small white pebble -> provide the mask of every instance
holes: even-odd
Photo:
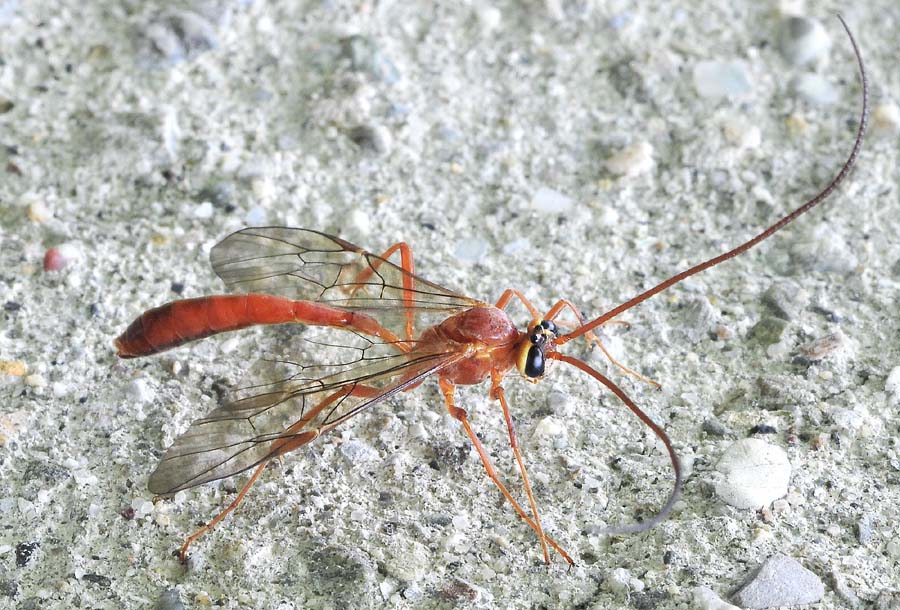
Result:
[[[891,102],[889,102],[875,107],[872,113],[872,120],[873,130],[885,134],[894,134],[900,131],[900,107]]]
[[[421,440],[426,439],[430,436],[425,426],[421,422],[416,422],[409,427],[409,431],[408,433],[411,438]]]
[[[805,505],[806,499],[804,495],[795,491],[788,494],[785,499],[789,504],[789,505],[797,507]]]
[[[454,532],[445,539],[444,546],[447,550],[451,550],[457,553],[465,553],[468,549],[470,545],[468,543],[464,532]]]
[[[397,590],[397,582],[389,578],[382,581],[379,585],[380,592],[383,598],[386,602]]]
[[[477,263],[481,261],[487,253],[488,249],[488,243],[482,239],[474,237],[468,237],[457,241],[454,247],[453,253],[456,258],[467,263]]]
[[[715,468],[725,476],[716,485],[716,494],[726,503],[740,509],[760,508],[786,495],[791,473],[791,466],[786,453],[781,448],[756,438],[745,438],[735,442],[723,454]]]
[[[45,378],[41,375],[37,373],[32,374],[28,375],[24,378],[24,382],[28,385],[34,387],[44,387],[47,383]]]
[[[754,529],[751,538],[751,543],[756,546],[762,545],[772,541],[774,536],[770,529],[766,527],[758,527]]]
[[[815,19],[801,16],[789,16],[782,22],[779,34],[779,49],[783,57],[792,65],[799,66],[809,63],[818,61],[826,56],[831,46],[831,40],[828,32],[821,22]]]
[[[182,135],[178,122],[178,113],[174,107],[167,107],[164,112],[161,129],[162,138],[163,144],[170,159],[175,160],[178,155],[178,145]]]
[[[807,12],[806,0],[778,0],[775,3],[777,12],[782,15],[802,15]]]
[[[716,98],[737,98],[745,96],[752,92],[753,85],[750,73],[746,63],[740,60],[724,61],[710,61],[699,61],[693,68],[693,80],[695,88],[701,97]]]
[[[546,485],[550,484],[551,479],[548,473],[541,471],[537,471],[529,470],[529,476],[532,481]]]
[[[896,559],[900,559],[900,537],[895,537],[889,541],[886,545],[885,550],[887,551],[888,555]]]
[[[371,215],[363,210],[356,208],[350,212],[350,223],[361,235],[368,236],[371,232]]]
[[[736,118],[727,122],[723,127],[723,134],[726,140],[740,148],[745,149],[753,149],[758,147],[761,143],[761,132],[758,126],[753,124],[748,123],[741,119]]]
[[[624,594],[630,591],[641,592],[645,587],[645,583],[641,580],[633,577],[627,569],[623,568],[616,568],[609,574],[609,578],[605,581],[610,591],[617,593]]]
[[[788,512],[790,508],[790,505],[786,499],[780,498],[782,499],[775,500],[772,504],[772,512],[775,514],[779,514]]]
[[[489,34],[495,30],[500,26],[502,19],[502,14],[500,10],[495,7],[482,5],[480,3],[476,5],[476,14],[483,34]]]
[[[135,518],[143,518],[152,514],[154,509],[154,503],[141,497],[132,498],[131,506],[134,511]]]
[[[202,220],[208,219],[212,217],[214,213],[214,208],[211,202],[207,201],[201,203],[194,208],[193,215],[194,218]]]
[[[94,486],[98,481],[98,477],[86,469],[78,469],[73,471],[73,478],[78,485],[87,486]]]
[[[256,199],[263,203],[270,201],[276,197],[276,189],[272,181],[264,177],[256,177],[251,182],[251,188]]]
[[[741,610],[738,607],[724,601],[715,594],[710,588],[703,586],[698,586],[693,591],[693,601],[697,610]]]
[[[595,493],[599,492],[602,488],[601,482],[597,479],[591,476],[586,476],[582,483],[582,491],[590,493]]]
[[[563,418],[573,415],[574,406],[571,395],[567,392],[559,388],[553,388],[547,395],[545,406],[550,409],[555,414]],[[606,349],[609,349],[608,344]]]
[[[469,519],[464,515],[457,515],[452,518],[452,522],[454,529],[462,531],[468,529],[469,525]]]
[[[541,186],[534,194],[531,201],[532,208],[540,212],[549,213],[565,213],[573,206],[573,200],[569,197],[555,190]]]
[[[220,345],[219,349],[222,354],[228,354],[234,352],[240,345],[242,341],[240,337],[235,336],[225,340]]]
[[[895,366],[888,375],[885,382],[885,392],[890,395],[893,404],[900,403],[900,366]]]
[[[615,175],[634,176],[650,171],[653,166],[653,158],[654,150],[651,144],[645,141],[641,141],[623,149],[606,160],[605,165],[606,169]]]
[[[531,248],[531,243],[529,239],[524,237],[520,237],[503,245],[502,250],[503,254],[510,255],[520,252],[526,252]]]
[[[156,395],[155,391],[147,379],[141,378],[133,380],[129,385],[127,391],[128,396],[141,404],[147,404],[153,401]]]
[[[561,0],[544,0],[544,7],[549,18],[555,21],[563,21],[566,17]]]
[[[626,568],[616,568],[609,574],[609,578],[605,581],[607,584],[610,591],[617,593],[624,593],[628,592],[631,579],[631,574]]]
[[[601,205],[600,212],[597,218],[598,223],[603,226],[611,228],[619,226],[620,216],[617,210],[615,210],[612,206],[606,205]]]
[[[840,96],[838,91],[831,82],[821,75],[815,74],[802,74],[794,81],[794,89],[801,98],[812,104],[820,106],[827,106],[835,104],[839,100]]]
[[[766,349],[766,353],[769,358],[774,361],[781,360],[785,358],[789,352],[789,345],[783,341],[779,341],[779,342],[768,346]]]
[[[565,429],[561,422],[556,418],[552,416],[548,416],[541,419],[535,427],[533,434],[534,438],[548,438],[560,436],[564,433]]]
[[[259,226],[265,224],[266,220],[266,212],[264,208],[260,206],[255,206],[247,212],[244,218],[245,223],[249,226]]]
[[[44,223],[52,217],[52,213],[48,206],[41,200],[33,201],[28,205],[27,216],[31,221],[38,223]]]

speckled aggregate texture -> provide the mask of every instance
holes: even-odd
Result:
[[[887,378],[900,364],[900,234],[897,47],[900,9],[893,0],[856,3],[536,1],[498,3],[223,1],[176,2],[0,0],[0,603],[1,608],[622,608],[696,608],[704,586],[723,599],[770,556],[790,556],[826,583],[818,608],[895,608],[900,602],[900,389]],[[391,399],[270,467],[237,512],[193,547],[186,567],[172,555],[185,536],[231,501],[244,475],[155,500],[145,485],[163,451],[194,420],[217,405],[266,346],[293,341],[297,328],[250,329],[141,360],[118,361],[111,342],[141,311],[174,299],[223,291],[207,262],[210,246],[242,226],[272,224],[317,228],[379,253],[401,239],[412,246],[420,275],[465,294],[494,301],[506,287],[518,287],[542,310],[564,297],[595,316],[686,267],[733,247],[818,191],[835,174],[849,150],[860,112],[860,80],[836,11],[841,11],[864,49],[876,115],[855,172],[832,200],[744,256],[688,280],[621,316],[631,327],[609,326],[602,338],[616,359],[664,385],[661,391],[623,373],[579,340],[565,347],[609,375],[668,430],[689,470],[684,495],[671,519],[649,532],[609,538],[603,528],[651,516],[671,491],[672,473],[660,444],[607,390],[559,363],[536,385],[512,375],[505,382],[543,526],[577,561],[570,570],[557,555],[545,566],[536,535],[505,505],[432,381]],[[716,497],[716,463],[733,441],[753,434],[785,450],[792,466],[788,494],[760,510],[732,508]],[[461,388],[457,396],[514,495],[525,500],[501,413],[484,385]],[[824,31],[794,22],[780,44],[789,13],[818,21]],[[512,307],[515,322],[528,322],[527,311]]]

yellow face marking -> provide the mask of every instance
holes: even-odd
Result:
[[[516,361],[516,365],[518,370],[523,376],[527,377],[525,374],[525,369],[527,361],[527,357],[530,349],[533,345],[529,342],[523,342],[519,350]]]

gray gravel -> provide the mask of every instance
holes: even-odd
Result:
[[[720,607],[751,570],[775,555],[791,556],[825,584],[816,608],[891,607],[900,597],[900,389],[900,242],[897,47],[900,8],[891,0],[856,3],[616,3],[555,0],[522,4],[256,1],[96,2],[0,0],[0,565],[0,608],[305,608],[328,607],[671,608]],[[247,330],[142,360],[117,361],[110,343],[143,309],[224,289],[206,260],[213,243],[247,224],[277,224],[321,229],[379,253],[401,239],[412,245],[420,275],[466,294],[495,301],[505,287],[517,287],[543,310],[562,297],[595,316],[676,272],[734,246],[816,192],[834,174],[848,151],[859,112],[859,79],[835,11],[840,10],[858,37],[872,78],[873,125],[855,172],[833,200],[752,252],[693,278],[621,316],[632,326],[604,328],[603,339],[613,357],[664,386],[657,392],[578,344],[566,346],[613,379],[669,431],[690,474],[673,518],[647,533],[609,538],[603,528],[651,516],[669,494],[672,474],[659,442],[602,387],[559,364],[536,386],[511,377],[505,382],[544,528],[577,560],[544,566],[537,538],[500,499],[432,381],[391,400],[269,468],[237,513],[194,546],[187,567],[172,556],[185,536],[231,500],[244,477],[206,485],[154,502],[146,482],[166,446],[238,384],[248,364],[273,345],[290,343],[293,329]],[[758,509],[729,507],[715,496],[715,466],[729,445],[762,426],[791,463],[787,494]],[[458,398],[516,497],[524,498],[499,409],[480,386],[460,389]],[[791,9],[807,20],[785,26]],[[524,325],[529,313],[513,308],[513,318]]]
[[[793,558],[782,555],[777,555],[768,559],[757,569],[753,571],[732,597],[741,608],[752,609],[808,605],[818,602],[824,594],[824,585],[821,579],[814,573],[805,568]]]

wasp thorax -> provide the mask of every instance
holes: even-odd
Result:
[[[545,353],[546,346],[558,336],[557,325],[552,320],[540,320],[532,323],[528,333],[529,341],[522,344],[517,362],[517,367],[521,374],[529,378],[536,379],[542,377],[544,373],[546,360]]]

